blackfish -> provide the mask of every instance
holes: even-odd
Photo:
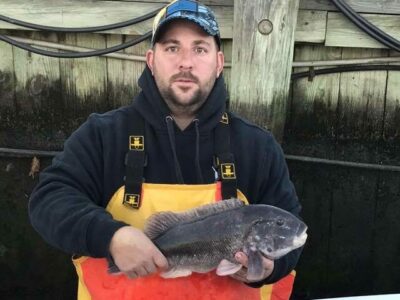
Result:
[[[234,258],[236,252],[243,251],[248,257],[248,265],[247,280],[258,280],[262,275],[263,270],[262,261],[263,256],[273,260],[277,259],[291,251],[304,245],[307,238],[307,227],[304,222],[285,210],[269,205],[246,205],[238,199],[231,199],[205,205],[181,213],[165,212],[160,212],[153,215],[146,222],[144,232],[160,250],[168,260],[169,269],[160,274],[163,278],[171,278],[189,276],[192,272],[205,273],[216,269],[217,275],[224,276],[234,274],[243,267]],[[111,263],[109,272],[114,273],[119,271],[117,266]]]

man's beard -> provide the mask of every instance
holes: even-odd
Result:
[[[214,84],[215,80],[211,79],[207,82],[206,86],[202,90],[199,84],[198,78],[189,72],[182,72],[172,76],[169,81],[167,87],[163,84],[157,84],[161,95],[164,99],[171,110],[172,111],[177,110],[181,112],[192,113],[196,112],[203,104],[206,100]],[[177,95],[175,91],[172,87],[172,84],[179,79],[187,79],[193,82],[199,86],[199,88],[195,90],[189,99],[182,101],[182,96]],[[179,88],[185,93],[186,88]],[[189,90],[189,88],[186,89]]]

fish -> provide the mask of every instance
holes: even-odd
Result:
[[[247,280],[253,280],[262,279],[263,271],[262,257],[274,260],[278,259],[293,250],[303,246],[307,238],[307,225],[301,220],[289,212],[274,206],[262,204],[255,204],[245,205],[240,199],[231,199],[208,204],[182,212],[159,212],[151,215],[145,223],[144,232],[153,242],[167,259],[169,268],[159,275],[164,278],[172,278],[188,276],[193,272],[206,273],[215,270],[218,276],[227,276],[237,272],[243,267],[234,257],[237,252],[242,251],[248,256],[248,263]],[[118,272],[118,266],[111,264],[109,269],[111,273]]]

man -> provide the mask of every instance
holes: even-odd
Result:
[[[227,96],[222,75],[224,60],[220,47],[219,29],[213,13],[206,7],[196,2],[185,0],[178,0],[161,10],[154,22],[152,46],[146,55],[147,66],[139,80],[141,91],[131,105],[103,114],[93,114],[65,143],[64,151],[54,159],[53,164],[43,172],[30,200],[30,215],[33,226],[49,243],[67,252],[83,256],[74,261],[79,277],[79,299],[261,299],[259,287],[276,282],[291,272],[295,266],[301,251],[298,249],[275,261],[263,258],[264,273],[255,283],[246,278],[246,267],[231,276],[219,277],[213,272],[172,279],[163,279],[156,273],[169,267],[167,260],[142,230],[146,217],[158,211],[181,211],[221,199],[238,197],[253,204],[263,203],[280,207],[298,216],[300,208],[281,149],[271,134],[225,110]],[[110,275],[107,271],[109,261],[113,261],[123,274]],[[247,257],[242,251],[234,256],[242,265],[247,266]],[[288,296],[293,278],[289,280],[289,287],[284,289],[283,295]]]

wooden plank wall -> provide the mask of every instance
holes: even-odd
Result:
[[[398,210],[400,203],[400,177],[398,172],[389,172],[289,161],[289,168],[303,206],[304,217],[310,227],[308,244],[298,267],[298,277],[294,288],[298,296],[317,298],[387,293],[398,293],[400,244],[388,235],[388,230],[398,237],[400,233],[400,224],[397,217],[393,217],[391,209]],[[286,153],[338,160],[393,165],[400,165],[399,120],[400,91],[398,87],[400,72],[388,71],[337,73],[316,77],[311,80],[304,78],[292,82],[291,106],[288,112],[283,146]],[[385,48],[363,33],[345,18],[327,1],[303,1],[300,6],[307,11],[308,17],[301,26],[312,28],[308,20],[318,19],[327,26],[317,26],[313,33],[315,42],[307,41],[307,30],[303,31],[305,40],[296,44],[294,61],[321,60],[331,60],[374,57],[390,57],[399,54]],[[381,2],[348,0],[347,2],[371,22],[400,40],[399,19],[400,1]],[[294,72],[307,70],[307,68],[295,68]]]
[[[398,173],[366,170],[289,161],[289,168],[303,206],[304,217],[310,227],[310,237],[299,265],[295,291],[298,296],[317,298],[332,296],[346,296],[363,294],[399,292],[398,285],[400,270],[400,226],[397,214],[400,208],[400,179]],[[49,150],[60,149],[65,138],[93,111],[102,112],[128,103],[139,90],[136,83],[145,65],[141,62],[101,57],[82,59],[66,59],[50,58],[32,54],[0,42],[0,147],[45,149]],[[390,71],[338,73],[293,81],[287,114],[283,147],[286,153],[360,162],[399,165],[400,91],[400,72]],[[400,56],[367,37],[339,13],[329,0],[301,0],[295,36],[294,61]],[[26,9],[26,0],[1,0],[0,13],[8,16],[55,26],[91,26],[122,21],[156,9],[166,2],[161,0],[144,1],[48,1],[38,0],[30,1],[30,9]],[[0,32],[22,37],[94,48],[103,48],[118,44],[148,31],[152,25],[149,20],[143,24],[109,32],[93,34],[63,34],[39,33],[0,22]],[[362,0],[345,1],[377,26],[400,39],[400,0],[366,1]],[[231,62],[232,40],[233,0],[206,0],[214,8],[220,23],[226,62]],[[12,170],[8,161],[0,161],[2,176],[12,174],[14,183],[28,176],[25,165]],[[146,42],[122,52],[143,56],[150,44]],[[231,69],[228,64],[224,71],[227,86],[229,91]],[[28,195],[32,184],[29,180],[24,191]],[[11,184],[5,185],[0,185],[7,191]],[[308,69],[295,67],[294,72]]]

